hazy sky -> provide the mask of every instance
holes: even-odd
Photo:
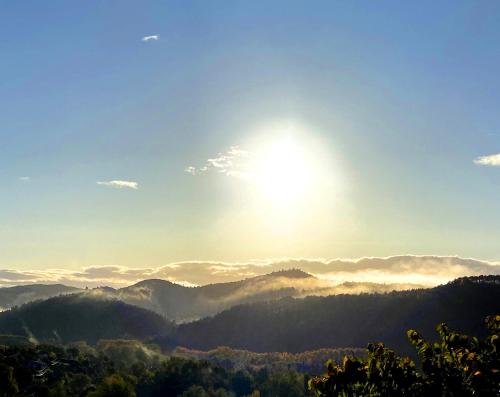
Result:
[[[500,156],[492,156],[500,152],[500,3],[496,1],[358,1],[82,1],[0,1],[0,267],[13,269],[78,268],[91,265],[158,266],[185,260],[238,261],[283,257],[325,258],[422,254],[456,255],[494,260],[500,259]]]

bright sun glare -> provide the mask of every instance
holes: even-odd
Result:
[[[252,173],[257,190],[261,195],[275,203],[282,205],[297,201],[305,196],[313,181],[314,174],[311,160],[305,150],[297,142],[290,138],[285,138],[266,144],[256,153]]]
[[[325,170],[329,168],[331,173],[331,167],[327,166],[328,162],[323,149],[313,137],[311,132],[297,126],[283,125],[274,125],[262,130],[250,146],[250,156],[247,160],[245,175],[251,183],[257,200],[263,205],[270,206],[279,211],[303,208],[310,203],[312,198],[323,190],[327,181]]]

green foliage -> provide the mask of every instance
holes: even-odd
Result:
[[[359,357],[365,357],[365,349],[357,348],[319,349],[318,350],[301,352],[296,354],[285,352],[268,352],[260,353],[244,350],[233,349],[226,347],[219,347],[215,349],[207,351],[194,350],[181,347],[177,347],[170,353],[174,356],[189,359],[205,360],[223,367],[226,369],[248,369],[259,370],[264,368],[273,372],[285,372],[291,370],[312,375],[316,375],[321,374],[324,370],[324,364],[329,358],[339,363],[345,355],[355,355]]]
[[[48,345],[34,346],[0,346],[0,397],[23,397],[27,396],[48,397],[114,397],[196,396],[217,397],[241,397],[245,396],[272,397],[290,397],[307,395],[305,376],[294,371],[274,372],[263,370],[230,370],[206,361],[163,356],[154,346],[144,345],[137,341],[115,340],[101,341],[95,350],[82,342],[65,347]]]
[[[268,380],[261,385],[260,392],[265,396],[290,397],[300,397],[304,395],[303,377],[296,373],[291,371],[287,372],[271,373]]]
[[[136,397],[133,383],[124,379],[123,377],[117,374],[114,374],[107,377],[97,386],[96,390],[87,395],[89,397]]]
[[[0,397],[15,395],[19,391],[17,383],[14,377],[14,368],[5,364],[1,363],[0,366]]]
[[[500,356],[499,351],[500,315],[487,317],[486,323],[489,334],[483,340],[451,331],[445,323],[438,325],[437,330],[440,338],[439,342],[433,343],[427,342],[416,330],[409,330],[406,335],[417,350],[420,364],[420,368],[408,357],[400,357],[381,343],[368,345],[368,354],[366,360],[353,357],[345,357],[342,365],[336,365],[332,362],[328,362],[328,374],[309,380],[309,388],[321,397],[345,397],[368,396],[372,397],[427,396],[489,396],[494,397],[500,395]]]
[[[296,397],[314,395],[325,397],[336,396],[348,397],[363,396],[379,397],[456,396],[497,396],[499,391],[499,347],[500,315],[487,318],[488,336],[482,339],[471,337],[450,331],[444,323],[438,326],[439,342],[433,343],[426,341],[415,330],[408,331],[408,337],[417,350],[419,366],[409,358],[399,356],[381,343],[373,343],[368,346],[366,358],[345,356],[340,364],[329,361],[328,374],[308,380],[308,376],[293,370],[277,371],[263,367],[259,369],[228,369],[206,361],[163,356],[154,346],[146,346],[137,341],[115,340],[102,341],[95,350],[82,342],[67,347],[53,346],[0,346],[0,397],[14,397],[34,396],[61,397],[78,396],[82,397],[117,396],[132,397],[179,396],[222,397]]]

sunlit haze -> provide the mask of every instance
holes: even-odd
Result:
[[[167,397],[406,397],[499,396],[500,277],[500,1],[288,0],[49,0],[0,0],[0,397]]]
[[[24,282],[65,280],[79,285],[98,284],[85,269],[120,269],[118,273],[137,272],[138,276],[115,279],[104,271],[110,284],[121,285],[152,275],[187,284],[201,284],[224,279],[220,274],[234,274],[230,280],[291,266],[288,261],[331,261],[416,256],[473,258],[492,265],[500,259],[500,160],[500,98],[498,5],[493,2],[363,2],[189,2],[12,2],[1,4],[1,71],[0,242],[0,284],[9,285]],[[439,269],[424,274],[406,271],[391,275],[376,269],[341,275],[326,269],[312,272],[325,279],[375,279],[390,282],[413,281],[428,285],[478,271],[434,263]],[[223,264],[222,270],[196,278],[190,265],[183,272],[165,271],[180,263]],[[255,270],[252,263],[280,264]]]

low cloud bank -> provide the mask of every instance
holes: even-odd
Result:
[[[78,271],[64,269],[24,270],[0,269],[0,286],[5,287],[18,285],[39,283],[50,284],[59,283],[71,286],[92,288],[98,286],[124,287],[145,279],[162,279],[189,286],[202,285],[213,283],[235,281],[284,269],[298,268],[334,285],[348,281],[386,283],[410,283],[431,286],[447,282],[458,277],[489,274],[500,275],[500,264],[477,260],[454,257],[404,255],[384,258],[365,258],[353,260],[339,259],[330,260],[322,259],[279,259],[233,263],[202,261],[174,263],[159,267],[132,268],[121,266],[91,266]]]

